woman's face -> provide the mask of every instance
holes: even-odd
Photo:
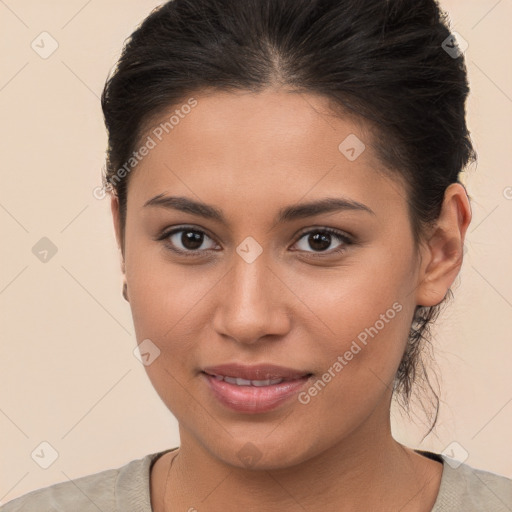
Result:
[[[125,264],[129,298],[138,343],[142,343],[147,374],[162,400],[179,421],[182,444],[190,441],[226,463],[271,468],[294,465],[350,438],[360,436],[377,440],[388,418],[393,379],[402,356],[416,305],[420,303],[420,265],[415,254],[404,186],[376,171],[379,165],[367,134],[357,125],[328,113],[326,99],[315,95],[270,91],[262,93],[219,93],[200,95],[162,115],[163,124],[178,110],[170,125],[155,124],[142,140],[148,150],[139,151],[140,159],[129,180],[125,237]],[[304,380],[256,387],[220,382],[204,373],[204,369],[231,363],[247,366],[270,364],[297,370]],[[361,203],[357,208],[303,209],[303,205],[329,199]],[[163,199],[184,198],[179,209]],[[279,376],[255,372],[262,379]],[[327,228],[341,235],[325,233]]]

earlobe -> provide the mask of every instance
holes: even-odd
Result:
[[[471,220],[471,211],[469,201],[464,187],[459,183],[453,183],[446,189],[442,209],[435,227],[432,232],[424,250],[423,264],[420,271],[416,295],[416,303],[425,306],[434,306],[442,302],[458,274],[462,265],[465,234]]]

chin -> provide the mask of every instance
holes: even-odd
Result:
[[[215,442],[207,448],[215,458],[220,460],[224,463],[239,468],[243,468],[251,470],[276,470],[289,468],[308,460],[311,456],[302,441],[294,439],[281,439],[277,438],[273,439],[264,437],[268,434],[264,434],[258,438],[247,436],[235,439],[226,439],[224,443]],[[298,451],[296,446],[300,446],[302,450]]]

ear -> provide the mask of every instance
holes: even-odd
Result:
[[[465,234],[471,220],[472,215],[468,197],[464,186],[459,183],[451,183],[445,192],[441,213],[434,227],[431,231],[422,254],[422,261],[416,294],[416,304],[424,306],[433,306],[439,304],[444,298],[459,272],[462,265]]]
[[[120,251],[121,255],[121,270],[124,276],[125,273],[124,252],[122,241],[120,218],[119,201],[116,195],[112,193],[111,198],[111,209],[114,227],[115,235],[118,247]]]

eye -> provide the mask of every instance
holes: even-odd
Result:
[[[187,227],[181,227],[166,231],[164,231],[156,240],[164,241],[167,248],[177,253],[189,256],[197,256],[199,253],[210,250],[214,250],[215,242],[203,231],[198,229]],[[213,242],[213,247],[204,247],[205,241]]]
[[[299,245],[303,238],[305,241],[299,249],[306,252],[323,253],[328,249],[334,239],[340,242],[340,243],[336,249],[328,251],[328,254],[336,253],[340,253],[346,250],[346,246],[354,243],[349,236],[340,231],[329,228],[317,228],[304,233],[296,244]],[[313,248],[313,251],[308,251],[308,246]]]
[[[164,231],[161,235],[157,237],[157,241],[163,241],[165,246],[170,250],[181,255],[190,256],[198,256],[207,251],[215,250],[216,243],[202,230],[190,227],[179,227]],[[345,252],[347,246],[354,243],[350,237],[342,232],[331,228],[316,228],[303,233],[295,245],[299,246],[299,250],[312,253],[314,255],[322,256],[322,253],[333,254]],[[338,241],[339,245],[334,250],[326,251],[332,243],[333,239]],[[308,250],[308,246],[314,250],[312,251]]]

